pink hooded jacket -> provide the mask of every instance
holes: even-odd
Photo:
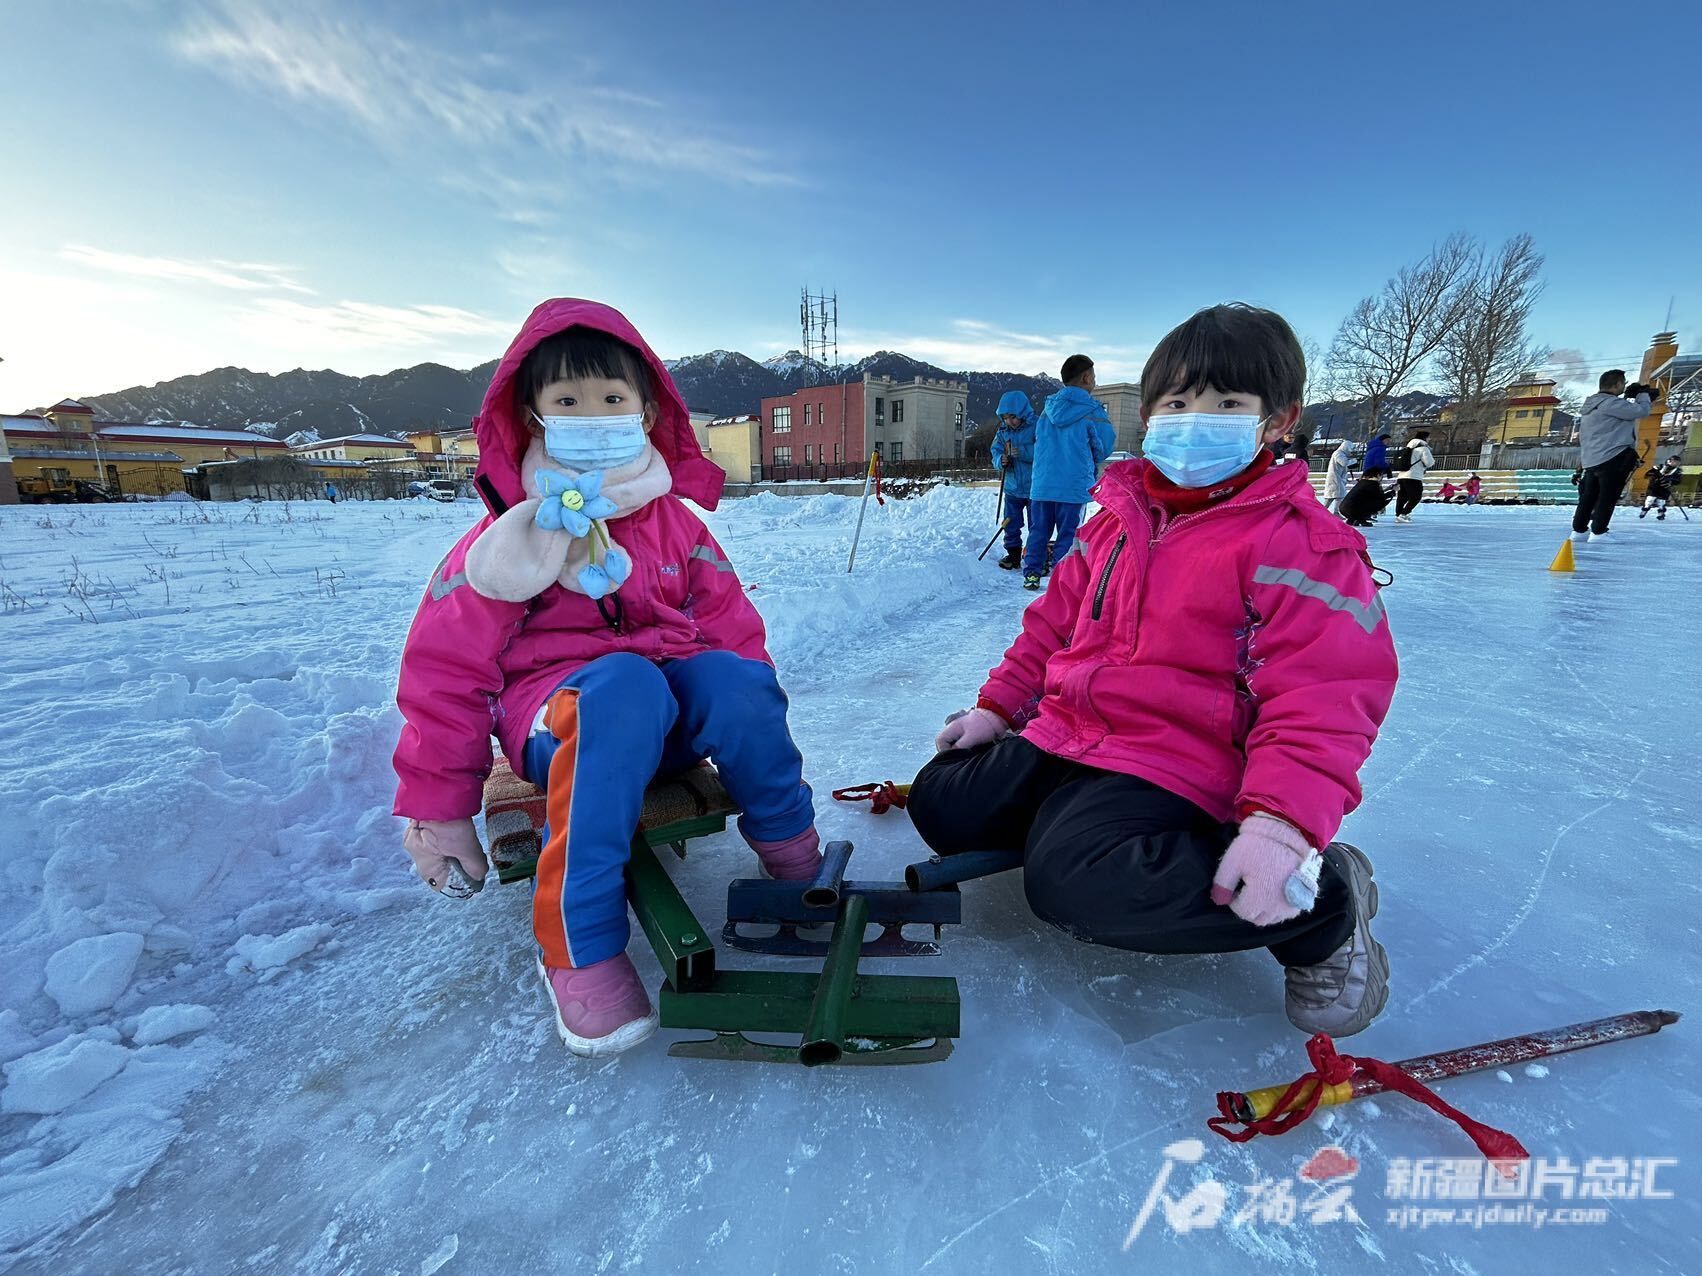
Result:
[[[1362,536],[1323,510],[1309,486],[1305,466],[1274,467],[1229,500],[1198,512],[1171,516],[1146,494],[1141,460],[1112,465],[1095,493],[1103,509],[1082,528],[1072,552],[1056,567],[1045,595],[1026,610],[1021,633],[981,690],[982,702],[1023,727],[1023,737],[1045,751],[1102,769],[1140,776],[1190,800],[1221,822],[1262,810],[1291,822],[1318,848],[1327,844],[1362,796],[1357,776],[1389,707],[1398,673],[1395,651]]]
[[[763,624],[714,538],[680,498],[712,511],[718,503],[726,475],[700,453],[685,405],[665,367],[626,318],[610,306],[580,299],[553,299],[536,307],[496,369],[474,426],[480,449],[478,473],[508,507],[526,498],[519,469],[529,438],[515,383],[525,356],[546,338],[577,325],[605,332],[637,348],[649,367],[659,416],[649,438],[672,471],[672,492],[609,524],[612,535],[633,559],[633,574],[618,591],[622,614],[616,630],[593,600],[555,584],[527,603],[501,602],[479,595],[466,581],[467,550],[494,520],[496,510],[465,534],[434,571],[405,642],[396,699],[405,721],[393,761],[400,781],[393,812],[421,820],[457,820],[477,813],[492,760],[490,735],[498,735],[504,755],[519,769],[526,735],[544,700],[568,673],[610,652],[632,652],[653,659],[682,658],[717,648],[769,663]]]

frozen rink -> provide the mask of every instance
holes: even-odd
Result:
[[[1159,959],[1078,945],[1029,916],[1014,876],[971,884],[941,956],[886,967],[959,979],[964,1037],[942,1065],[812,1070],[669,1059],[665,1031],[635,1052],[601,1064],[570,1058],[557,1041],[532,965],[527,887],[492,888],[466,905],[437,898],[412,876],[390,808],[396,660],[423,582],[477,505],[315,504],[0,509],[0,845],[7,887],[1,921],[0,1269],[34,1273],[682,1271],[817,1272],[1694,1272],[1702,1269],[1702,1114],[1695,1015],[1661,1035],[1441,1084],[1442,1097],[1549,1158],[1662,1158],[1659,1200],[1608,1200],[1602,1224],[1399,1227],[1385,1188],[1394,1161],[1474,1155],[1458,1129],[1398,1096],[1361,1101],[1288,1136],[1235,1147],[1205,1129],[1217,1090],[1277,1083],[1305,1070],[1304,1040],[1281,1015],[1281,970],[1263,954]],[[1545,571],[1569,524],[1567,509],[1425,507],[1412,525],[1369,529],[1403,666],[1395,705],[1364,774],[1366,799],[1342,832],[1375,860],[1394,987],[1386,1014],[1342,1049],[1391,1060],[1632,1009],[1698,1009],[1702,842],[1695,803],[1702,724],[1702,522],[1617,515],[1612,544],[1581,545],[1575,575]],[[827,836],[856,841],[855,876],[888,879],[924,852],[901,812],[878,817],[827,800],[831,787],[914,774],[946,712],[969,703],[1029,601],[1014,576],[974,559],[993,527],[993,491],[949,489],[871,510],[855,576],[845,575],[854,499],[752,497],[706,517],[764,613]],[[1329,1143],[1358,1159],[1353,1222],[1236,1216],[1258,1180],[1286,1180]],[[1204,1159],[1171,1175],[1173,1197],[1211,1176],[1232,1194],[1220,1225],[1180,1235],[1160,1211],[1122,1248],[1170,1145],[1203,1139]],[[732,831],[697,843],[674,874],[706,925],[719,933],[726,882],[755,864]],[[632,949],[652,989],[660,976],[640,935]]]

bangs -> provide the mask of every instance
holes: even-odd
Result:
[[[1305,360],[1298,341],[1288,323],[1274,312],[1236,303],[1203,309],[1165,336],[1148,359],[1141,378],[1143,408],[1149,410],[1162,397],[1175,393],[1197,394],[1209,388],[1228,393],[1257,394],[1268,412],[1278,411],[1300,401],[1305,386]]]
[[[549,337],[530,352],[521,367],[517,383],[527,405],[534,404],[545,387],[557,380],[593,377],[626,381],[648,405],[654,400],[649,370],[641,354],[629,344],[605,333],[590,328],[574,327]]]

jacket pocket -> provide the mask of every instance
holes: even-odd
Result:
[[[1099,575],[1093,598],[1091,619],[1098,621],[1101,617],[1104,601],[1117,563],[1124,550],[1127,540],[1127,532],[1119,534],[1105,565]]]

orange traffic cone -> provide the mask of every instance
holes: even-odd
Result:
[[[1549,569],[1553,572],[1574,572],[1575,567],[1572,543],[1569,538],[1563,544],[1551,563]]]

